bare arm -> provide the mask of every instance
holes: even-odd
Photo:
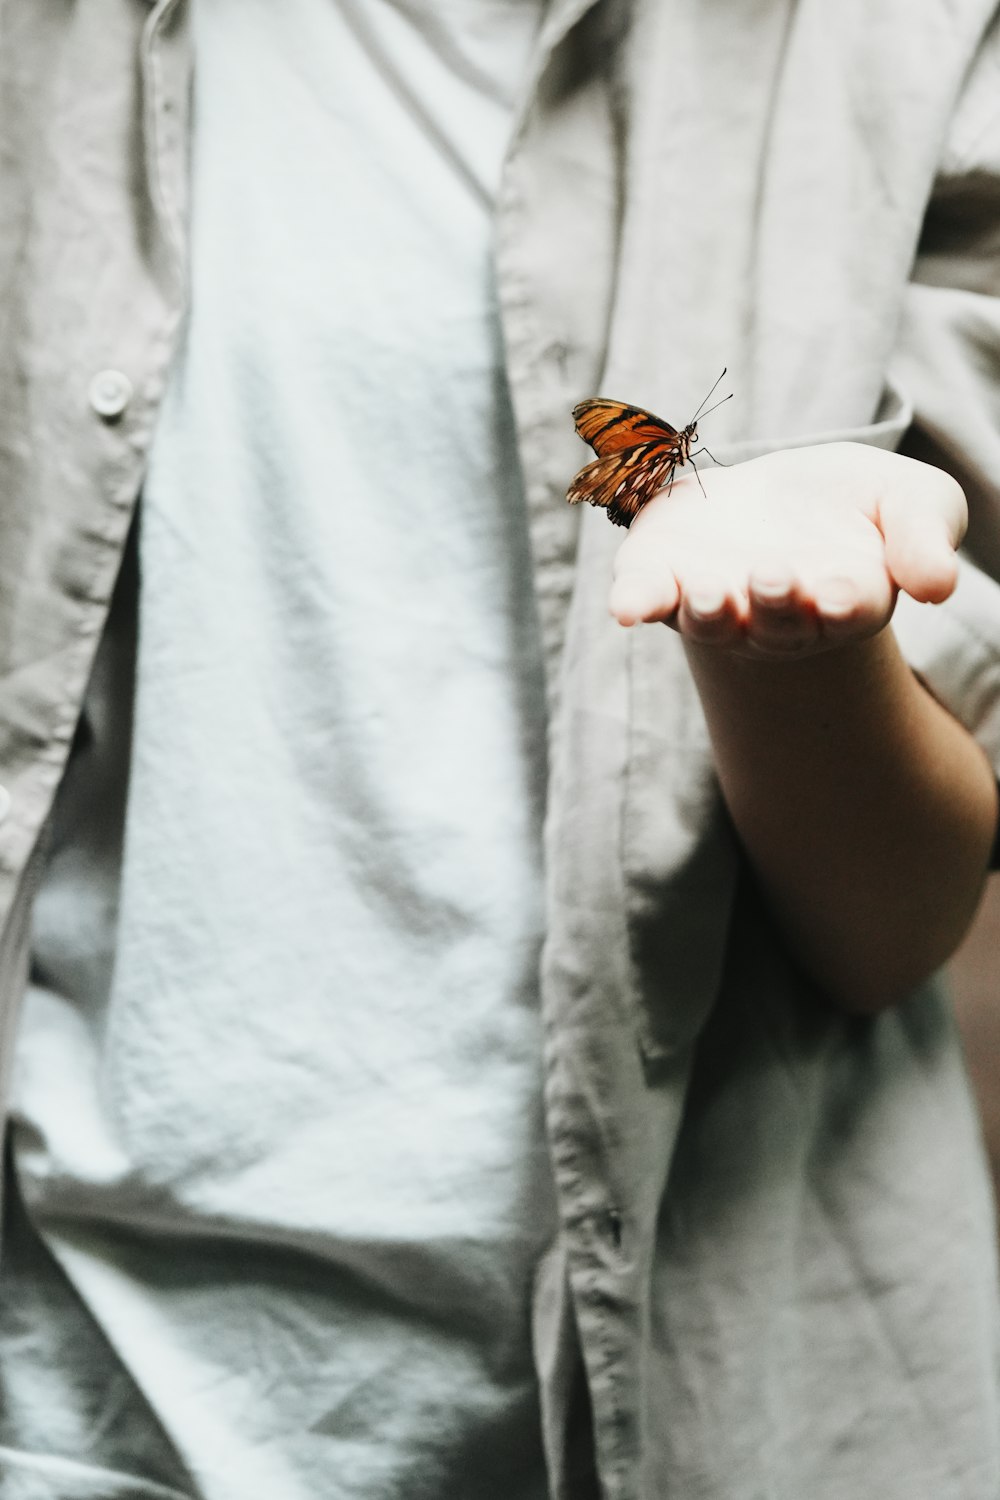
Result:
[[[947,960],[964,935],[981,893],[997,818],[995,781],[985,756],[965,730],[923,689],[904,661],[889,627],[874,637],[800,662],[756,662],[692,644],[687,649],[710,729],[720,782],[736,827],[796,956],[830,994],[856,1010],[873,1010],[894,1001]]]
[[[681,631],[708,723],[719,777],[734,823],[796,957],[833,999],[853,1010],[871,1011],[894,1002],[946,960],[962,938],[980,896],[997,819],[996,785],[984,754],[965,730],[926,691],[905,664],[888,622],[899,586],[925,600],[942,600],[954,586],[953,548],[964,527],[964,501],[949,476],[895,455],[845,445],[785,454],[706,476],[707,501],[688,479],[643,511],[621,552],[611,609],[623,623],[662,619]]]

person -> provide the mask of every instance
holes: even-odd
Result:
[[[2,730],[6,817],[0,835],[9,1153],[0,1338],[0,1488],[6,1500],[231,1500],[414,1496],[512,1500],[988,1497],[1000,1483],[994,1212],[960,1052],[937,972],[970,921],[995,837],[1000,725],[997,379],[998,15],[987,0],[871,11],[793,4],[356,0],[83,0],[58,10],[10,0],[0,13],[2,223]],[[685,422],[723,365],[735,396],[704,422],[717,466],[676,473],[624,534],[564,492],[584,458],[568,413],[581,398],[612,395]]]

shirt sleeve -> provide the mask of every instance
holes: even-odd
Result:
[[[969,503],[970,524],[961,559],[959,585],[944,605],[921,605],[902,594],[893,620],[905,655],[936,697],[976,736],[1000,773],[1000,11],[983,38],[956,105],[905,300],[893,376],[912,405],[915,417],[901,450],[951,471],[963,486]]]

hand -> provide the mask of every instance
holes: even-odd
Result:
[[[839,443],[777,452],[732,467],[703,470],[704,495],[694,474],[686,474],[652,500],[638,515],[618,553],[609,609],[623,626],[659,619],[691,641],[758,658],[801,657],[876,634],[889,622],[899,588],[921,601],[941,602],[954,590],[957,574],[955,549],[965,532],[968,514],[960,485],[943,471],[900,455],[859,444]]]

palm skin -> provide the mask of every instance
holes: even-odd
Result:
[[[941,602],[952,592],[957,577],[954,550],[966,530],[966,504],[959,485],[945,472],[897,454],[859,444],[841,443],[787,450],[701,474],[704,491],[693,474],[679,477],[641,510],[618,553],[610,609],[623,626],[659,619],[679,630],[686,639],[759,659],[801,657],[873,635],[888,624],[899,588],[921,601]]]

